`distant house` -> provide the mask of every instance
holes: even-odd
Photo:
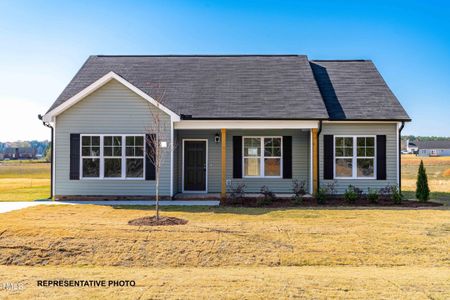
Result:
[[[412,142],[409,140],[407,140],[406,143],[406,153],[417,153],[418,149],[418,147],[415,141],[413,142]]]
[[[417,146],[418,150],[418,156],[450,156],[450,141],[416,141],[413,143]]]
[[[30,147],[9,147],[4,150],[4,159],[35,159],[36,157],[36,150]]]

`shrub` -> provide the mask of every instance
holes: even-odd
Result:
[[[403,197],[397,185],[393,185],[391,189],[391,198],[395,205],[396,204],[401,204]]]
[[[292,182],[292,190],[295,196],[296,195],[302,196],[306,194],[306,181],[302,180],[300,180],[294,179]]]
[[[387,185],[386,186],[380,189],[379,192],[379,198],[381,198],[383,200],[391,200],[392,185]]]
[[[263,196],[257,200],[257,205],[260,206],[265,205],[269,205],[274,201],[276,200],[276,196],[274,192],[271,191],[268,187],[264,185],[264,186],[261,187],[260,192]]]
[[[424,202],[428,201],[429,199],[429,195],[430,191],[429,189],[427,177],[426,170],[423,164],[423,163],[422,159],[418,170],[418,172],[416,186],[416,197],[419,201]]]
[[[292,198],[293,203],[296,205],[301,205],[303,201],[303,197],[306,193],[306,183],[304,180],[300,180],[294,179],[292,182],[292,190],[294,195]]]
[[[352,185],[349,185],[344,194],[344,196],[345,200],[349,203],[355,203],[357,199],[358,199],[360,194],[360,190]]]
[[[228,198],[231,204],[235,204],[242,203],[242,201],[245,195],[245,191],[246,185],[243,183],[241,183],[236,186],[230,185],[228,188]]]
[[[380,188],[380,193],[379,191],[380,197],[384,200],[389,200],[394,202],[394,204],[400,204],[403,198],[402,194],[401,194],[399,189],[397,185],[388,185],[381,189]]]
[[[336,195],[336,186],[337,182],[338,181],[334,180],[333,181],[326,184],[325,186],[327,194],[327,195],[332,196],[332,197]]]
[[[378,201],[379,196],[378,191],[377,189],[368,188],[368,192],[367,196],[368,200],[372,203],[377,203]]]
[[[320,187],[317,191],[315,195],[315,197],[317,201],[318,204],[325,204],[326,202],[328,190],[324,187]]]

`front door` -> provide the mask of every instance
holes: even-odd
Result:
[[[184,191],[193,191],[206,192],[206,175],[207,170],[206,145],[206,141],[185,140],[184,143]]]

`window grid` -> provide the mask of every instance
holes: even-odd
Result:
[[[83,138],[89,138],[90,141],[95,137],[99,137],[99,148],[100,152],[98,156],[84,156],[81,151],[80,169],[81,179],[96,179],[119,180],[117,179],[126,180],[143,180],[145,177],[145,142],[144,144],[145,136],[141,134],[82,134],[81,137],[82,142],[80,146],[82,151],[83,147]],[[126,162],[127,156],[125,155],[126,149],[126,137],[142,137],[143,148],[142,155],[137,157],[133,156],[132,159],[142,159],[142,176],[136,177],[126,177]],[[104,144],[105,137],[110,137],[112,136],[121,138],[120,147],[120,156],[105,156],[104,154],[105,142]],[[94,158],[99,159],[99,176],[95,177],[85,177],[83,173],[83,158]],[[121,158],[121,177],[105,177],[105,159],[112,159],[115,158]],[[106,145],[107,149],[110,145]],[[117,144],[116,147],[119,147]]]
[[[282,146],[283,148],[282,141],[282,136],[244,136],[242,144],[243,158],[242,162],[243,166],[242,172],[243,174],[243,178],[282,178]],[[250,158],[259,159],[259,175],[245,175],[245,160]],[[274,160],[278,159],[280,165],[279,170],[280,168],[280,174],[276,176],[272,176],[266,175],[265,166],[265,159],[269,160],[273,159]],[[259,144],[260,150],[258,155],[245,155],[245,139],[259,139]],[[270,140],[270,139],[274,140],[275,139],[279,139],[279,146],[273,146],[269,147],[273,153],[274,148],[279,148],[279,155],[276,156],[266,155],[266,140]]]
[[[334,178],[339,179],[376,179],[376,149],[375,145],[376,141],[376,137],[371,135],[357,136],[340,136],[338,135],[334,137]],[[336,172],[337,162],[340,159],[352,159],[352,176],[338,176]],[[358,176],[358,162],[363,160],[372,160],[373,176]],[[351,156],[340,156],[341,152],[337,151],[340,146],[340,139],[352,139],[352,147]],[[358,149],[364,149],[364,156],[358,155]],[[349,145],[343,142],[344,148],[350,148]],[[374,142],[367,144],[368,138]],[[364,141],[364,145],[362,145],[361,141]],[[367,155],[368,150],[369,148],[369,155]],[[344,149],[344,154],[350,154],[346,153]],[[373,153],[370,152],[373,150]]]

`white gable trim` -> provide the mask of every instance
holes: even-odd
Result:
[[[49,112],[43,116],[43,121],[48,122],[54,122],[56,116],[60,114],[92,93],[100,88],[113,79],[117,80],[119,82],[128,88],[132,91],[160,109],[171,117],[172,122],[175,121],[179,121],[180,117],[175,113],[166,107],[160,104],[147,94],[114,72],[110,72],[105,75],[69,99]]]

